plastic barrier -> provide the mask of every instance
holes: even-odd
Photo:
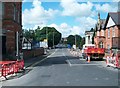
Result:
[[[116,56],[116,67],[119,68],[120,68],[120,54]]]
[[[22,61],[1,61],[0,64],[0,77],[2,77],[2,76],[6,78],[7,80],[6,76],[19,72],[19,71],[24,69],[24,60],[20,60]]]
[[[119,55],[115,55],[117,56],[111,57],[107,56],[106,62],[107,66],[112,66],[113,67],[120,68],[120,56]]]

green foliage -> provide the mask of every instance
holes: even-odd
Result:
[[[70,44],[72,47],[75,43],[75,36],[76,36],[76,43],[77,47],[80,47],[80,45],[82,42],[82,37],[78,35],[73,35],[69,35],[67,38],[67,44]]]
[[[61,38],[61,33],[57,31],[54,27],[44,27],[41,29],[40,29],[39,25],[38,28],[36,30],[32,31],[32,32],[31,34],[30,30],[24,30],[23,36],[29,39],[32,38],[37,41],[42,41],[47,38],[48,38],[48,46],[51,47],[54,45],[52,44],[56,45],[60,42]],[[53,39],[54,39],[54,43],[53,44]],[[53,37],[54,34],[54,38]],[[47,34],[47,35],[46,36],[46,34]]]

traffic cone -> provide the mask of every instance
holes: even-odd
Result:
[[[90,56],[88,56],[88,63],[90,63]]]

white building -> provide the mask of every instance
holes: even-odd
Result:
[[[94,32],[95,31],[85,31],[85,43],[86,45],[91,44],[92,44],[92,39]]]
[[[24,37],[23,36],[22,45],[22,49],[28,49],[28,50],[32,49],[32,44],[29,40]]]

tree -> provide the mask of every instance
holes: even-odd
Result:
[[[43,41],[44,39],[46,39],[46,36],[48,38],[48,45],[49,47],[52,47],[53,45],[57,45],[60,41],[61,40],[61,33],[56,30],[54,27],[43,27],[42,29],[40,29],[39,25],[37,29],[33,31],[33,30],[24,30],[23,36],[24,35],[24,37],[26,37],[27,39],[31,39],[32,38],[34,41]],[[54,33],[54,37],[53,37],[53,33]],[[53,41],[55,41],[53,42]],[[54,44],[53,44],[54,43]]]
[[[52,45],[57,45],[61,39],[61,33],[57,31],[54,27],[44,27],[40,30],[41,29],[36,29],[36,33],[37,31],[36,35],[36,39],[40,41],[42,41],[47,38],[46,37],[48,38],[48,46],[50,47],[54,46]],[[53,38],[53,34],[54,32],[54,36]],[[53,43],[54,40],[54,44]]]
[[[73,35],[69,35],[67,38],[67,44],[70,44],[72,47],[74,43],[75,45],[75,37]]]
[[[67,44],[70,44],[72,47],[75,43],[75,36],[76,36],[76,46],[79,47],[80,47],[80,45],[82,38],[80,35],[73,35],[69,35],[67,38]]]

